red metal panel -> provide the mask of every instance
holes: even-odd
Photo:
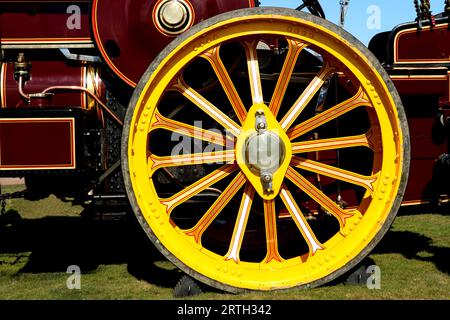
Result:
[[[431,200],[433,184],[433,173],[437,158],[444,153],[448,152],[447,139],[440,133],[436,133],[436,120],[430,117],[423,116],[419,117],[409,117],[408,122],[410,132],[411,150],[411,164],[409,181],[405,192],[404,201],[416,201]],[[423,106],[423,108],[430,108],[430,106]]]
[[[450,63],[450,31],[447,24],[439,25],[431,29],[429,26],[425,27],[419,32],[417,32],[417,27],[403,30],[396,35],[394,42],[394,63]]]
[[[61,119],[47,119],[30,118],[26,119],[0,119],[0,170],[22,170],[53,169],[73,169],[76,167],[75,158],[75,130],[73,118]]]
[[[449,92],[449,76],[391,76],[391,80],[392,79],[397,89],[401,95],[428,95],[447,96]]]
[[[70,1],[0,1],[0,10],[1,14],[0,25],[0,35],[2,44],[22,44],[26,43],[35,44],[45,44],[63,42],[91,43],[88,8],[89,4],[89,0],[74,0]],[[73,28],[71,23],[74,11],[68,9],[71,5],[76,5],[80,10],[80,28]]]

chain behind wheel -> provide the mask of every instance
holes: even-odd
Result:
[[[349,270],[369,253],[389,228],[401,203],[409,168],[409,139],[405,116],[400,99],[390,79],[371,53],[353,37],[335,25],[307,14],[288,9],[258,8],[225,13],[201,23],[172,42],[150,66],[137,87],[126,116],[122,146],[122,165],[128,196],[141,225],[157,248],[172,262],[194,278],[226,291],[271,290],[324,284]],[[170,168],[194,167],[200,165],[205,169],[197,180],[187,185],[160,183],[159,176]],[[258,64],[262,51],[272,47],[274,59],[263,67]],[[209,90],[202,90],[212,76],[221,84]],[[237,67],[229,68],[240,56],[245,57]],[[336,204],[343,199],[348,204],[345,208]]]

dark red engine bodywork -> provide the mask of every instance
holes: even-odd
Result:
[[[1,15],[0,24],[2,47],[14,46],[36,46],[40,45],[68,47],[82,45],[87,46],[92,45],[92,41],[89,23],[89,0],[71,1],[36,1],[0,1],[0,11]],[[79,14],[76,21],[72,21],[73,14]]]
[[[443,181],[446,173],[437,171],[439,157],[449,152],[448,126],[450,87],[450,40],[449,17],[444,17],[436,20],[436,25],[432,26],[427,21],[419,31],[417,22],[408,23],[397,26],[394,30],[376,35],[368,46],[384,65],[401,96],[408,119],[411,142],[411,166],[410,177],[404,199],[404,204],[411,204],[428,203],[434,201],[437,196],[448,194]]]
[[[92,27],[93,37],[103,59],[114,72],[124,81],[132,87],[136,86],[143,73],[156,56],[174,39],[176,35],[168,35],[159,30],[155,22],[155,8],[162,0],[129,0],[121,1],[93,0],[92,7]],[[188,3],[192,6],[193,14],[193,24],[222,13],[242,8],[255,7],[254,0],[190,0]]]
[[[118,93],[112,98],[106,94],[104,82],[112,83],[125,92],[130,92],[153,59],[175,37],[159,31],[155,22],[154,8],[163,0],[123,0],[55,1],[0,1],[0,36],[2,49],[14,52],[26,51],[32,65],[32,76],[23,89],[27,92],[39,92],[54,85],[77,86],[96,91],[104,103],[114,106],[113,101],[120,101],[122,94]],[[450,118],[450,30],[448,17],[442,17],[433,28],[426,22],[422,30],[418,31],[416,23],[400,25],[391,31],[377,35],[369,46],[389,73],[402,98],[408,118],[412,146],[410,179],[403,204],[417,204],[431,201],[446,194],[436,181],[436,164],[439,157],[449,152],[448,125]],[[36,120],[25,112],[22,120],[0,119],[0,175],[25,175],[43,166],[54,169],[61,165],[66,169],[78,169],[75,159],[84,151],[68,146],[77,144],[77,137],[69,132],[78,126],[74,122],[69,129],[66,117]],[[226,11],[255,6],[255,0],[189,0],[194,12],[193,24]],[[27,109],[18,91],[13,62],[4,59],[1,68],[1,111],[20,108]],[[82,92],[66,92],[53,97],[51,108],[80,108],[86,118],[98,119],[105,125],[99,105]],[[57,57],[47,55],[48,50],[64,49],[84,50],[90,54],[100,56],[104,63],[88,65],[80,61],[69,61],[61,54]],[[18,132],[31,131],[36,133],[33,139],[27,140]],[[43,158],[40,154],[33,157],[31,150],[37,147],[49,155]],[[47,146],[38,145],[38,139],[49,142]],[[23,146],[19,154],[11,144]],[[72,25],[79,23],[79,28],[67,28],[68,23]],[[27,161],[20,160],[27,153]],[[64,147],[61,139],[68,141]],[[71,20],[78,13],[78,20]],[[108,167],[107,160],[102,167]]]

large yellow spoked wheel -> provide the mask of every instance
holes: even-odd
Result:
[[[400,205],[409,169],[409,139],[405,116],[400,99],[390,79],[371,53],[351,35],[329,22],[297,11],[274,8],[257,8],[226,13],[203,22],[175,40],[153,62],[138,85],[127,114],[123,140],[123,171],[130,202],[141,224],[154,244],[169,260],[196,279],[230,292],[245,290],[272,290],[305,286],[314,287],[334,279],[354,266],[372,250],[390,226]]]

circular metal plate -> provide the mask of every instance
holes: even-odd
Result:
[[[275,134],[269,131],[266,131],[261,134],[256,134],[249,137],[246,142],[245,149],[245,161],[250,170],[258,174],[262,172],[272,172],[276,171],[284,160],[285,154],[285,146],[282,140]]]
[[[162,19],[158,19],[158,8],[167,8],[161,6],[167,0],[117,0],[113,1],[103,0],[94,0],[92,4],[91,19],[94,39],[102,57],[109,67],[116,75],[130,86],[135,87],[137,83],[151,62],[162,49],[180,33],[164,30],[161,26]],[[179,31],[183,32],[196,23],[218,14],[225,12],[242,8],[254,7],[254,0],[236,0],[232,1],[224,0],[207,1],[201,0],[182,0],[183,8],[189,16],[186,22]],[[166,16],[166,20],[172,21],[173,17]]]

